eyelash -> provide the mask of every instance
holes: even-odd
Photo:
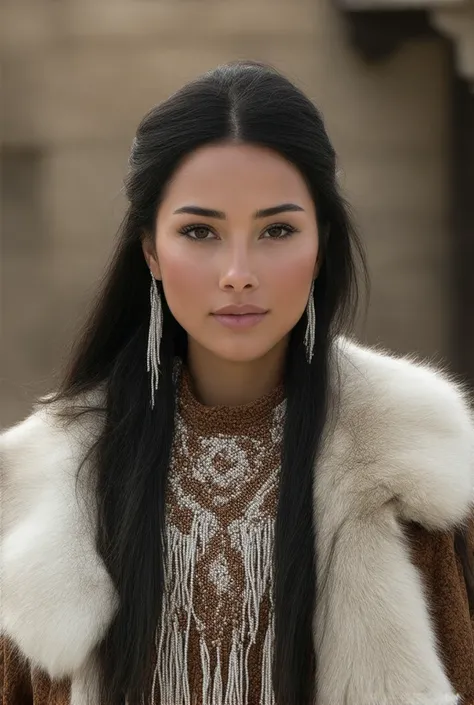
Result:
[[[207,242],[210,238],[199,238],[191,237],[189,233],[197,229],[204,229],[210,232],[213,232],[207,225],[199,224],[192,224],[183,227],[178,232],[189,239],[196,242]],[[298,229],[290,225],[283,223],[276,223],[268,226],[267,230],[274,228],[286,229],[287,233],[279,237],[269,237],[263,239],[279,240],[283,240],[291,237],[295,233],[300,231]]]

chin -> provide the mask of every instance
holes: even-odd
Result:
[[[228,344],[220,346],[210,346],[207,348],[212,355],[222,360],[235,363],[250,363],[263,358],[271,353],[275,348],[275,344],[269,344],[266,346],[258,345],[242,344],[244,341],[237,341],[233,344]]]
[[[255,352],[254,353],[242,351],[218,350],[211,350],[212,353],[216,358],[230,362],[237,363],[250,363],[264,356],[265,352],[261,353]]]

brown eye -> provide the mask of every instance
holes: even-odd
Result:
[[[293,227],[287,224],[275,224],[268,227],[265,233],[268,233],[269,237],[263,239],[270,239],[279,240],[284,239],[291,236],[294,233],[298,231]]]
[[[207,235],[209,234],[209,230],[203,227],[199,227],[189,232],[194,232],[195,239],[206,239]]]
[[[212,239],[208,235],[213,235],[212,231],[206,226],[202,225],[189,225],[179,230],[180,234],[187,237],[192,240],[197,241],[204,241]]]

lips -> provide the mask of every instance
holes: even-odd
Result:
[[[238,313],[215,313],[214,317],[219,323],[227,328],[231,328],[235,330],[241,330],[255,326],[264,319],[268,312],[261,309],[257,312],[255,312],[255,307],[253,307],[252,311],[248,313],[243,313],[243,306]],[[226,309],[219,309],[222,311]],[[227,307],[228,310],[231,307]]]
[[[220,316],[221,315],[232,315],[236,316],[249,315],[261,315],[267,313],[266,309],[253,305],[248,304],[246,305],[229,305],[221,308],[214,312],[213,316],[214,315]]]

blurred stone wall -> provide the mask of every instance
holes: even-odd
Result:
[[[362,333],[369,341],[440,357],[450,355],[450,305],[448,206],[449,106],[449,59],[444,43],[435,39],[409,43],[383,64],[367,65],[349,46],[343,19],[329,0],[67,0],[3,0],[2,43],[2,304],[2,366],[0,374],[0,427],[11,423],[28,413],[34,395],[49,390],[111,251],[124,206],[120,191],[133,132],[145,111],[193,76],[231,58],[252,58],[270,61],[297,82],[322,109],[330,135],[339,153],[343,188],[352,205],[367,249],[372,279],[372,298],[367,324]]]

